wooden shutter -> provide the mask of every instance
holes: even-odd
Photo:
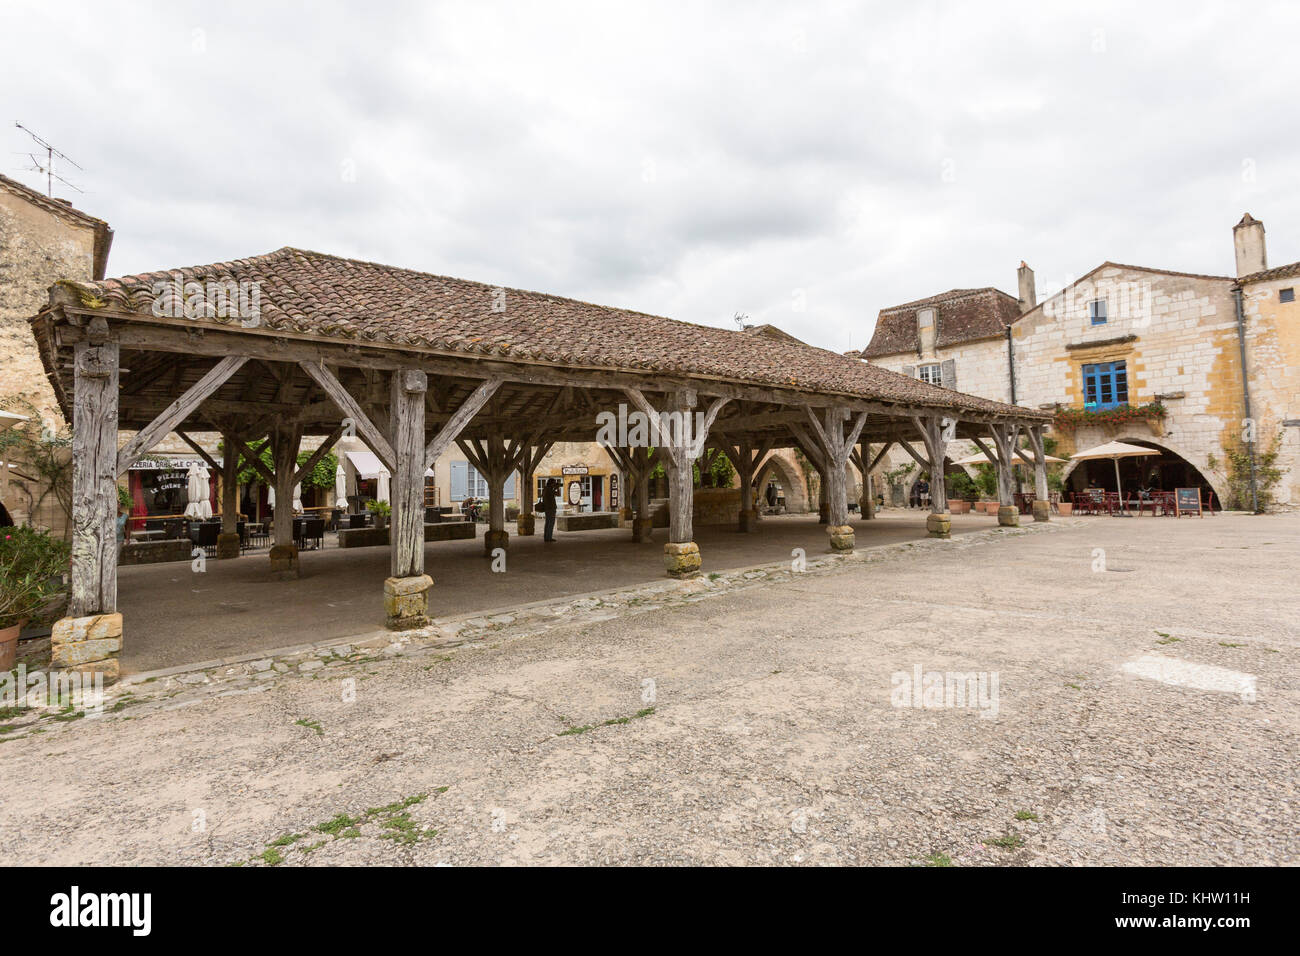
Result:
[[[941,362],[940,371],[940,383],[944,388],[955,389],[956,385],[955,360],[949,359]]]
[[[908,365],[903,367],[902,372],[906,377],[916,378],[916,366]]]
[[[467,497],[468,471],[468,461],[452,461],[450,476],[451,492],[450,501],[460,501]]]

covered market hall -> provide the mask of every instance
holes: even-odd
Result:
[[[702,456],[723,453],[733,464],[742,490],[733,529],[762,537],[753,502],[775,450],[797,448],[820,476],[829,549],[852,552],[856,536],[849,517],[850,467],[865,475],[895,443],[931,475],[930,536],[949,536],[943,464],[948,441],[969,438],[1001,464],[1025,435],[1046,520],[1045,413],[958,393],[784,337],[762,336],[285,247],[273,253],[235,261],[93,282],[60,282],[31,324],[57,397],[73,428],[73,553],[69,610],[53,629],[54,664],[118,676],[123,641],[131,642],[132,622],[118,613],[118,479],[171,432],[217,432],[225,449],[217,562],[239,557],[237,467],[253,466],[281,501],[292,501],[296,483],[345,435],[359,438],[391,475],[391,520],[386,534],[387,574],[374,573],[374,624],[400,630],[424,627],[440,604],[426,565],[425,501],[425,473],[454,443],[488,481],[488,521],[482,552],[503,553],[510,548],[503,491],[514,474],[531,490],[538,465],[555,442],[594,442],[603,422],[620,422],[609,451],[622,473],[625,529],[599,532],[637,543],[651,542],[650,474],[662,466],[668,489],[664,570],[673,577],[695,576],[706,563],[693,524],[694,466]],[[263,581],[295,582],[318,553],[299,554],[290,522],[276,521],[268,559],[247,557]],[[1000,522],[1016,523],[1011,467],[999,467]],[[300,643],[311,639],[311,606],[296,609]],[[516,536],[533,536],[535,517],[525,509],[515,527]],[[306,463],[298,459],[305,435],[321,441]],[[351,551],[330,555],[331,567],[346,569]],[[269,465],[249,447],[265,441],[271,450]],[[620,427],[640,415],[651,430]],[[863,517],[871,517],[870,494],[863,491]]]

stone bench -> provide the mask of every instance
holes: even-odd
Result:
[[[475,539],[477,530],[475,524],[467,520],[446,520],[442,522],[424,525],[425,542],[467,539]]]
[[[561,531],[580,531],[617,528],[619,517],[618,512],[596,512],[592,513],[562,514],[557,516],[556,528]]]
[[[476,538],[476,526],[467,520],[447,520],[436,523],[425,523],[424,528],[424,538],[425,542],[469,539]],[[339,548],[389,546],[389,527],[379,528],[342,529],[338,532]]]
[[[162,540],[131,541],[123,544],[118,561],[119,565],[137,565],[184,561],[191,561],[194,546],[189,539],[166,539]]]

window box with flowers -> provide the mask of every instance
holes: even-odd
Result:
[[[1117,432],[1126,426],[1140,422],[1148,425],[1158,434],[1162,431],[1167,409],[1160,401],[1139,405],[1121,405],[1096,410],[1084,408],[1059,408],[1055,414],[1053,425],[1058,432],[1074,432],[1078,427],[1099,426],[1111,433]]]

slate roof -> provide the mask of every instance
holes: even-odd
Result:
[[[268,254],[221,263],[73,285],[100,308],[151,317],[155,282],[208,280],[260,282],[261,330],[281,330],[356,342],[413,345],[438,351],[571,367],[656,372],[928,406],[1046,418],[1041,413],[948,390],[787,338],[706,326],[524,290],[510,289],[287,247]],[[203,320],[238,326],[239,318]]]
[[[1016,298],[995,288],[987,287],[972,289],[956,289],[912,302],[883,309],[879,313],[872,340],[860,354],[866,358],[910,352],[916,353],[918,340],[916,314],[919,309],[933,307],[936,314],[936,348],[944,347],[1003,334],[1006,327],[1020,317],[1019,303]]]

